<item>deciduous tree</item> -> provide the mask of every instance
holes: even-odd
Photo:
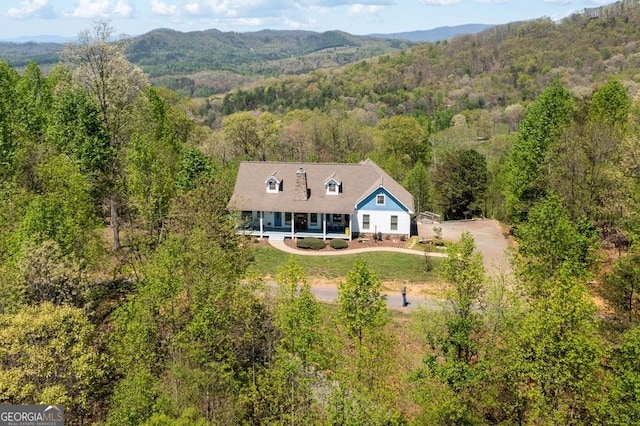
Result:
[[[108,138],[110,147],[114,150],[115,154],[104,178],[107,182],[110,216],[113,233],[113,249],[120,249],[120,205],[123,201],[122,160],[122,149],[130,137],[131,131],[130,124],[135,103],[139,95],[148,84],[147,79],[142,70],[128,62],[125,55],[125,39],[113,40],[113,28],[105,21],[96,21],[91,30],[80,31],[77,42],[66,46],[62,55],[65,60],[73,66],[75,80],[89,92],[98,106],[100,112],[101,124]]]

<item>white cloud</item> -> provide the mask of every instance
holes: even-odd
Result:
[[[175,16],[179,14],[177,6],[165,3],[158,0],[151,0],[150,5],[151,3],[151,9],[154,14],[161,16]]]
[[[477,3],[492,4],[504,4],[509,3],[513,0],[476,0]]]
[[[48,18],[53,17],[55,13],[52,6],[48,4],[48,0],[22,0],[19,7],[9,9],[7,12],[7,16],[17,19],[40,18]]]
[[[127,18],[133,17],[135,13],[134,7],[130,4],[129,0],[118,0],[115,8],[114,12],[117,16]]]
[[[554,4],[566,5],[572,3],[573,0],[543,0],[543,3]]]
[[[100,0],[96,1],[86,0],[76,0],[76,8],[68,15],[70,16],[80,18],[87,18],[91,19],[96,18],[108,18],[111,4],[111,0]]]
[[[356,4],[350,7],[348,11],[348,15],[351,16],[370,15],[375,14],[384,9],[383,6],[372,5]]]
[[[428,5],[433,5],[440,6],[451,5],[456,4],[460,2],[460,0],[420,0],[420,3]]]

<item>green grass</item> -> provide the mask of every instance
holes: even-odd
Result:
[[[364,259],[370,269],[383,281],[405,281],[411,283],[421,283],[429,281],[437,281],[436,273],[425,271],[425,260],[423,256],[388,252],[372,252],[368,253],[334,256],[321,256],[295,255],[298,262],[305,270],[308,277],[320,276],[331,279],[342,279],[352,269],[354,260],[358,257]],[[262,277],[268,276],[273,277],[277,274],[278,267],[284,263],[292,255],[271,247],[257,246],[254,250],[254,260],[250,267],[250,271]],[[436,258],[428,258],[434,267],[440,260]]]

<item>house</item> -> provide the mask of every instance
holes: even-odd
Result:
[[[414,213],[413,196],[372,161],[367,160],[356,164],[317,163],[253,162],[241,162],[233,194],[228,205],[229,210],[239,212],[241,221],[239,230],[254,236],[276,239],[313,236],[324,239],[331,238],[351,239],[357,235],[378,233],[409,236],[411,231],[411,217]]]

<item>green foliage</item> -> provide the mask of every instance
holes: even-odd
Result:
[[[106,359],[98,354],[93,344],[94,326],[89,322],[80,309],[67,306],[57,307],[48,302],[37,306],[23,308],[14,315],[0,315],[0,399],[13,404],[63,404],[65,408],[65,415],[71,423],[82,423],[82,419],[88,415],[91,405],[101,398],[103,381],[107,372],[108,364]]]
[[[101,249],[100,244],[100,239],[96,231],[98,222],[95,216],[89,185],[86,178],[67,156],[57,156],[37,166],[36,172],[42,194],[33,196],[25,207],[24,215],[13,236],[15,247],[20,247],[25,241],[39,241],[52,240],[58,244],[65,256],[70,256],[84,265],[91,265],[96,261]]]
[[[313,237],[306,237],[298,240],[297,239],[296,246],[299,248],[317,250],[325,248],[325,242],[321,239]]]
[[[433,203],[433,188],[426,168],[422,161],[418,161],[409,172],[404,180],[403,185],[412,195],[414,199],[416,212],[420,212],[432,209]]]
[[[444,385],[447,399],[441,402],[433,415],[445,423],[474,423],[479,421],[473,411],[474,400],[479,397],[477,387],[485,371],[484,359],[479,353],[482,343],[480,338],[483,328],[482,313],[478,311],[483,301],[485,278],[481,254],[475,252],[474,240],[469,233],[463,233],[459,242],[451,244],[447,249],[447,256],[439,266],[439,270],[450,287],[447,295],[448,307],[440,317],[442,322],[441,328],[431,326],[426,331],[426,339],[432,351],[425,360],[426,369],[416,372],[423,386],[427,386],[423,376],[434,376]],[[427,405],[433,407],[433,398],[428,398]]]
[[[431,160],[431,147],[427,139],[429,134],[416,118],[408,116],[398,115],[381,120],[379,127],[383,132],[383,148],[385,153],[398,161],[402,169],[397,172],[391,174],[397,179],[402,180],[409,170],[413,168],[417,162],[421,162],[426,165],[430,164]]]
[[[510,355],[505,360],[515,381],[512,386],[516,398],[512,402],[520,419],[528,423],[587,424],[598,422],[599,416],[597,406],[603,397],[602,378],[603,372],[600,365],[603,343],[597,332],[594,316],[596,309],[591,301],[581,280],[563,274],[548,283],[549,291],[546,296],[535,301],[521,323],[514,331],[515,340],[509,342]]]
[[[473,149],[458,150],[445,154],[437,168],[431,173],[439,205],[446,219],[460,219],[481,216],[484,209],[485,197],[488,181],[486,158]]]
[[[12,175],[15,166],[14,160],[17,144],[17,140],[15,132],[17,118],[15,114],[14,104],[17,96],[16,87],[18,76],[15,70],[9,65],[3,61],[0,61],[0,177],[7,178]]]
[[[636,322],[640,317],[640,255],[634,251],[630,253],[626,256],[618,259],[614,264],[611,272],[605,276],[602,284],[601,293],[604,297],[619,314],[626,315],[630,323]]]
[[[149,235],[157,238],[166,220],[171,202],[177,191],[176,177],[181,167],[182,154],[181,150],[187,139],[192,126],[184,115],[179,113],[153,89],[147,89],[136,110],[137,116],[135,128],[126,149],[126,171],[128,178],[128,190],[131,203],[138,211],[138,216]]]
[[[344,249],[348,247],[348,242],[342,239],[337,238],[333,238],[335,239],[330,240],[330,246],[335,249]]]
[[[509,218],[516,223],[525,220],[530,209],[533,204],[548,194],[547,164],[548,160],[547,153],[549,147],[552,143],[556,142],[570,121],[574,106],[574,101],[569,91],[556,82],[554,85],[546,89],[527,109],[508,161],[507,168],[508,172],[506,199]]]
[[[198,149],[191,147],[187,147],[183,150],[179,170],[176,179],[176,184],[179,190],[184,191],[195,189],[198,179],[202,176],[204,178],[211,177],[214,167],[211,161]]]
[[[22,245],[18,258],[16,267],[18,274],[13,284],[23,291],[23,300],[26,304],[35,305],[45,302],[50,302],[56,305],[70,304],[82,308],[87,301],[88,283],[79,264],[74,262],[72,258],[65,257],[60,247],[55,241],[47,240],[40,243],[32,241],[25,241]]]
[[[549,289],[545,287],[544,283],[562,272],[577,276],[587,277],[596,259],[597,236],[586,221],[572,221],[557,195],[540,200],[529,213],[527,222],[519,225],[516,231],[519,247],[516,263],[525,286],[533,297],[544,296]]]
[[[615,374],[615,384],[609,408],[612,420],[611,423],[620,424],[634,424],[640,422],[640,399],[638,390],[640,386],[640,327],[637,326],[624,333],[621,344],[614,352],[612,362]]]
[[[290,353],[300,357],[304,367],[319,360],[318,354],[320,338],[319,332],[320,320],[320,308],[319,303],[313,295],[305,272],[297,262],[295,257],[291,256],[279,269],[276,280],[279,286],[276,302],[275,323],[282,335],[281,345]]]
[[[356,339],[361,346],[367,332],[377,330],[389,321],[386,306],[386,298],[381,292],[380,280],[368,267],[362,259],[356,257],[351,270],[347,275],[345,281],[341,282],[338,289],[338,320],[345,328],[349,336]]]

